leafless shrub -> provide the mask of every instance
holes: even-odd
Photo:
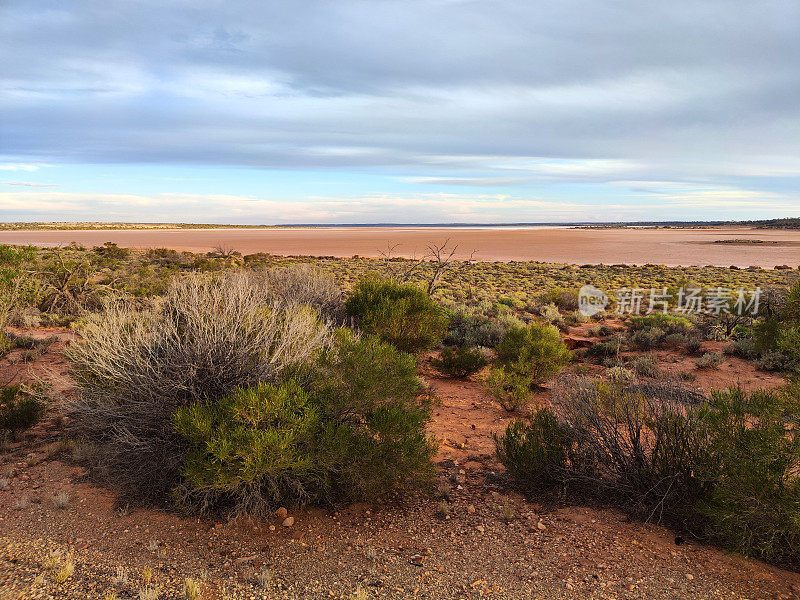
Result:
[[[247,273],[236,273],[218,277],[192,275],[174,280],[164,300],[148,311],[138,312],[123,304],[109,305],[103,313],[87,317],[82,340],[68,348],[78,395],[70,407],[72,433],[95,449],[88,458],[98,479],[144,500],[162,499],[176,480],[184,455],[184,444],[174,432],[171,417],[177,407],[190,403],[213,401],[239,387],[269,380],[286,367],[306,360],[329,343],[330,330],[309,307],[297,306],[276,307]]]

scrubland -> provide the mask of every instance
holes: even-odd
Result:
[[[18,598],[532,598],[787,598],[800,593],[800,294],[797,270],[452,262],[445,251],[429,260],[248,256],[223,248],[202,255],[163,249],[132,251],[110,243],[94,248],[0,247],[2,358],[0,366],[0,589]],[[618,314],[614,303],[590,318],[578,311],[578,288],[588,283],[610,292],[620,288],[761,289],[759,314]]]

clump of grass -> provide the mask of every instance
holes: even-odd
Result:
[[[256,581],[259,586],[264,589],[268,588],[274,578],[274,574],[270,568],[265,568],[256,575]]]
[[[112,584],[118,587],[123,587],[128,585],[129,583],[128,573],[126,568],[120,565],[117,565],[115,573],[112,577]]]
[[[103,597],[103,600],[118,600],[118,596],[116,590],[110,589],[108,590],[107,590]]]
[[[447,502],[443,500],[438,504],[436,509],[435,514],[438,518],[443,519],[447,518],[451,512],[451,507]]]
[[[139,600],[158,600],[161,593],[161,588],[156,586],[151,586],[147,585],[149,586],[144,586],[139,589],[138,596]]]
[[[59,510],[65,510],[69,507],[70,501],[70,495],[63,491],[53,496],[52,501],[54,507]]]
[[[186,578],[183,585],[182,592],[184,600],[199,600],[201,593],[200,584],[197,580],[190,578]]]
[[[661,375],[656,357],[649,355],[635,357],[630,363],[630,365],[636,375],[640,377],[648,377],[655,378]]]
[[[75,564],[71,554],[66,554],[56,551],[56,553],[51,553],[47,560],[47,565],[50,566],[52,581],[58,585],[62,584],[74,574]]]
[[[501,515],[504,521],[508,523],[514,519],[515,515],[514,509],[512,504],[507,500],[503,504],[501,508]]]
[[[141,579],[142,583],[145,587],[150,585],[151,581],[152,583],[153,572],[152,568],[148,567],[143,567],[141,575]]]

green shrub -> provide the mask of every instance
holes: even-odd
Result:
[[[187,444],[173,431],[172,416],[178,407],[196,404],[212,404],[238,388],[255,386],[264,381],[274,381],[287,367],[312,360],[321,349],[330,343],[331,332],[314,311],[302,305],[279,309],[272,306],[253,279],[243,272],[218,277],[193,275],[173,281],[165,299],[151,310],[138,311],[123,305],[112,305],[103,313],[88,317],[80,340],[67,351],[79,396],[70,405],[70,429],[96,449],[87,457],[95,477],[138,500],[159,501],[166,497],[179,479]]]
[[[716,369],[724,362],[724,355],[721,353],[709,353],[704,354],[694,362],[698,369]]]
[[[240,389],[212,405],[198,403],[177,410],[174,417],[175,430],[193,445],[182,471],[186,482],[177,491],[183,505],[198,508],[226,505],[241,511],[267,511],[278,503],[353,501],[372,498],[399,486],[418,485],[428,481],[433,471],[431,460],[435,447],[425,435],[425,426],[430,417],[429,402],[422,394],[424,386],[417,376],[414,358],[371,336],[358,337],[346,330],[338,330],[334,347],[323,353],[314,365],[293,370],[304,382],[301,387],[293,377],[278,383]]]
[[[460,346],[455,348],[444,348],[441,352],[438,358],[434,358],[431,362],[434,367],[444,374],[453,377],[464,378],[478,371],[488,364],[486,357],[481,351],[467,346]]]
[[[700,417],[711,442],[716,476],[710,492],[699,504],[699,511],[708,518],[707,533],[728,547],[748,555],[795,568],[800,567],[800,521],[797,516],[800,505],[800,437],[796,433],[800,428],[800,389],[796,384],[781,391],[756,392],[748,396],[739,388],[713,393],[707,405],[700,410]]]
[[[628,339],[631,346],[640,350],[650,350],[661,347],[667,335],[664,330],[656,327],[632,330],[629,334]]]
[[[569,485],[581,493],[599,497],[650,520],[664,521],[690,528],[743,553],[794,568],[800,567],[800,521],[797,517],[800,500],[800,400],[800,383],[793,384],[782,390],[746,393],[739,389],[713,393],[698,405],[693,394],[673,385],[609,384],[584,378],[566,382],[558,395],[561,402],[544,421],[540,416],[526,425],[511,424],[504,435],[496,437],[497,454],[519,485]],[[564,456],[580,450],[579,456],[565,460]]]
[[[655,378],[661,374],[658,366],[658,362],[655,356],[648,356],[639,356],[631,360],[630,365],[637,376]]]
[[[40,419],[44,411],[44,407],[35,397],[21,389],[20,385],[8,385],[0,389],[0,430],[8,431],[14,440],[19,433],[35,425]]]
[[[533,412],[528,423],[517,419],[509,425],[502,436],[494,434],[497,456],[510,475],[531,489],[558,484],[563,480],[563,472],[570,465],[580,461],[574,454],[574,441],[570,428],[560,423],[556,416],[550,409],[542,408]]]
[[[494,347],[500,341],[507,330],[508,326],[505,321],[492,320],[482,315],[472,314],[462,309],[452,312],[449,318],[448,330],[443,341],[448,345],[476,347]]]
[[[685,333],[693,328],[693,324],[687,318],[660,312],[655,312],[647,315],[630,317],[630,331],[635,331],[656,328],[660,329],[668,333]]]
[[[409,352],[416,352],[434,347],[441,339],[446,331],[447,321],[443,309],[422,290],[411,284],[402,284],[392,280],[383,280],[375,278],[368,278],[359,282],[345,305],[348,315],[356,317],[360,328],[366,333],[376,335],[401,350]]]
[[[622,347],[622,338],[618,336],[614,336],[603,342],[597,342],[593,344],[587,349],[586,354],[587,357],[601,360],[614,358],[618,357]]]
[[[498,360],[506,371],[530,378],[531,384],[540,385],[560,372],[562,368],[571,362],[572,354],[564,344],[558,331],[555,327],[533,323],[525,327],[514,327],[509,330],[496,348]]]
[[[486,383],[487,389],[507,411],[512,412],[526,407],[530,401],[532,381],[530,375],[524,374],[501,367],[492,368]]]

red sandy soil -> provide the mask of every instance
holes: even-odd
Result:
[[[204,599],[232,598],[428,598],[521,598],[672,599],[676,598],[763,599],[800,598],[800,576],[697,543],[686,533],[687,542],[677,545],[674,532],[659,526],[631,521],[617,511],[567,505],[559,498],[540,505],[502,487],[502,469],[493,456],[492,432],[502,431],[511,417],[484,392],[478,376],[463,380],[441,377],[424,358],[420,370],[440,399],[430,431],[440,439],[438,497],[408,496],[340,510],[290,510],[295,524],[284,528],[281,519],[221,521],[186,517],[156,508],[128,507],[107,490],[91,484],[83,467],[76,465],[60,441],[59,406],[50,407],[48,418],[0,456],[0,543],[0,599],[57,598],[98,599],[113,588],[120,598],[138,598],[144,567],[153,569],[153,584],[162,587],[161,599],[181,598],[180,588],[186,576],[200,580]],[[703,387],[740,381],[745,387],[780,385],[781,378],[759,372],[735,358],[726,362],[717,373],[700,373],[694,383]],[[33,332],[62,338],[19,377],[46,377],[47,373],[65,374],[62,350],[72,334],[66,329]],[[57,583],[45,560],[52,549],[72,553],[76,571],[62,583]],[[689,369],[692,358],[658,352],[662,365]],[[0,377],[19,370],[17,350],[0,363]],[[257,583],[257,575],[268,568],[273,576],[265,589]],[[61,491],[69,496],[68,505],[59,509],[52,500]],[[126,568],[127,582],[113,583],[117,567]],[[537,397],[538,402],[557,401],[545,390]],[[450,514],[436,514],[442,501]]]
[[[87,246],[100,245],[108,241],[135,248],[165,247],[198,252],[210,251],[218,246],[230,247],[243,253],[267,252],[278,255],[302,255],[348,257],[355,255],[375,257],[389,245],[396,245],[394,256],[422,257],[430,243],[441,243],[448,239],[460,248],[459,258],[465,258],[476,249],[475,260],[488,261],[530,260],[579,264],[664,264],[670,266],[758,266],[769,268],[779,265],[800,266],[800,231],[738,228],[679,229],[580,229],[558,228],[381,228],[375,227],[343,228],[116,230],[32,231],[0,231],[0,243],[42,245],[64,245],[74,241]],[[771,242],[764,244],[714,244],[715,240],[757,239]]]

